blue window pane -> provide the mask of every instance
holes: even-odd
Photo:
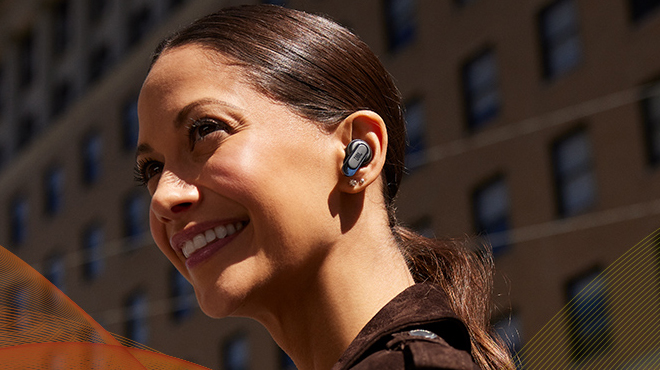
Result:
[[[286,1],[284,0],[261,0],[262,4],[268,4],[282,6],[286,6]]]
[[[406,148],[406,168],[413,169],[422,165],[425,161],[425,114],[423,104],[421,100],[416,100],[406,104],[405,116],[408,144]]]
[[[572,358],[576,361],[582,361],[606,350],[610,342],[610,322],[607,307],[606,284],[605,277],[593,272],[584,277],[574,280],[568,284],[568,318]]]
[[[18,198],[13,201],[11,207],[11,214],[10,218],[11,230],[11,241],[14,246],[22,245],[27,240],[28,212],[28,201],[22,198]]]
[[[642,108],[644,119],[646,138],[646,144],[649,163],[653,165],[658,165],[660,162],[660,83],[656,83],[646,89],[645,97],[642,101]]]
[[[29,329],[30,321],[30,313],[28,309],[29,303],[29,298],[30,286],[26,283],[19,283],[14,285],[9,289],[10,295],[8,304],[10,308],[3,319],[8,325],[10,330],[17,331],[25,330]]]
[[[137,109],[137,97],[125,102],[122,114],[123,138],[123,146],[126,151],[134,151],[137,145],[139,131],[139,127]]]
[[[53,11],[53,21],[52,23],[53,27],[52,34],[53,40],[52,45],[53,51],[56,55],[61,53],[69,46],[71,33],[69,28],[73,23],[70,18],[70,8],[68,0],[61,0],[59,3],[55,4]]]
[[[99,21],[103,16],[107,10],[108,0],[88,0],[87,3],[89,17],[90,21],[95,22]]]
[[[468,126],[472,129],[477,128],[491,121],[499,115],[501,102],[496,61],[494,55],[490,50],[467,62],[463,70],[463,80],[467,114]]]
[[[281,364],[280,369],[283,370],[297,370],[297,368],[295,364],[291,358],[284,351],[280,350],[280,354]]]
[[[88,68],[89,73],[88,80],[90,84],[91,84],[97,81],[107,73],[112,66],[114,62],[113,57],[111,51],[108,46],[104,45],[99,45],[91,51],[89,55]]]
[[[101,167],[102,157],[102,140],[100,134],[93,134],[87,137],[83,145],[82,153],[83,167],[83,180],[88,185],[96,183],[100,179],[102,166]]]
[[[596,200],[596,182],[592,164],[591,145],[585,132],[581,131],[555,143],[553,150],[554,167],[557,186],[559,209],[560,215],[565,216],[571,216],[585,212],[595,204]]]
[[[102,248],[103,246],[103,230],[98,226],[90,226],[85,232],[83,238],[83,258],[84,256],[83,271],[84,277],[89,280],[96,278],[100,275],[104,267],[103,252]]]
[[[631,17],[634,21],[639,21],[643,19],[656,12],[660,7],[660,0],[631,0],[629,1]]]
[[[62,255],[57,254],[49,257],[46,262],[46,270],[44,275],[52,284],[56,286],[59,290],[64,291],[65,271],[65,261]]]
[[[195,300],[194,290],[192,286],[179,272],[176,268],[172,267],[171,274],[171,286],[173,306],[172,310],[172,314],[175,320],[180,321],[188,317],[192,314]]]
[[[572,70],[581,62],[582,56],[582,46],[579,34],[579,22],[576,5],[573,0],[564,0],[553,3],[543,10],[540,15],[540,30],[543,48],[544,62],[544,73],[547,78],[554,78],[562,75]]]
[[[46,177],[46,211],[49,215],[53,215],[57,213],[61,210],[63,204],[64,188],[64,174],[62,168],[55,168],[50,170]]]
[[[30,31],[24,35],[19,42],[19,82],[21,87],[24,87],[30,84],[34,79],[36,59],[35,58],[34,35],[32,31]]]
[[[125,202],[123,219],[124,221],[124,236],[129,239],[129,243],[139,243],[140,239],[148,232],[149,228],[148,222],[149,202],[146,197],[141,191],[130,195]]]
[[[385,0],[386,25],[390,50],[396,51],[411,43],[416,38],[416,0]]]
[[[137,293],[130,297],[126,305],[126,337],[142,344],[146,344],[148,340],[148,302],[145,294],[141,293]]]
[[[475,225],[478,233],[485,235],[492,246],[494,255],[503,252],[509,241],[509,237],[508,232],[510,228],[509,224],[510,204],[508,189],[505,182],[501,177],[482,186],[475,191],[473,199],[475,218]]]
[[[135,10],[127,17],[128,23],[128,42],[129,46],[136,45],[149,31],[154,24],[152,10],[148,6],[144,6]]]
[[[517,353],[522,347],[521,333],[522,327],[522,321],[518,315],[512,314],[494,323],[493,326],[494,331],[504,342],[512,354]]]
[[[249,344],[246,336],[241,335],[233,338],[225,343],[222,353],[223,363],[223,370],[247,370],[249,365]]]

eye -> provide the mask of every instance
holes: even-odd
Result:
[[[198,120],[194,121],[189,127],[189,136],[192,147],[194,148],[194,143],[203,139],[208,135],[214,132],[222,130],[223,131],[230,132],[230,127],[224,122],[209,118],[205,118]]]
[[[157,176],[162,172],[163,168],[163,164],[157,161],[148,159],[146,160],[140,160],[136,165],[134,169],[134,175],[135,181],[143,185],[147,185],[151,179]]]

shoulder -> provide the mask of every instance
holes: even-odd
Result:
[[[448,344],[443,338],[429,331],[421,329],[413,329],[413,330],[392,334],[385,347],[372,353],[349,369],[354,370],[367,370],[382,369],[386,370],[415,369],[475,370],[479,369],[472,359],[471,355],[466,351],[457,349]]]
[[[375,315],[352,342],[332,370],[367,370],[376,369],[380,370],[409,369],[478,369],[473,360],[471,353],[471,342],[467,328],[449,307],[448,298],[440,288],[426,284],[416,284],[406,290],[392,300]]]

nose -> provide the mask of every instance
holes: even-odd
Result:
[[[157,187],[152,196],[151,205],[152,211],[158,220],[163,223],[169,223],[179,218],[196,205],[200,199],[200,195],[198,187],[185,181],[171,171],[164,171],[158,180]]]

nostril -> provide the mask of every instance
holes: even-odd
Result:
[[[173,213],[178,213],[186,210],[191,207],[192,203],[188,202],[184,203],[180,203],[175,205],[171,208],[171,210]]]

